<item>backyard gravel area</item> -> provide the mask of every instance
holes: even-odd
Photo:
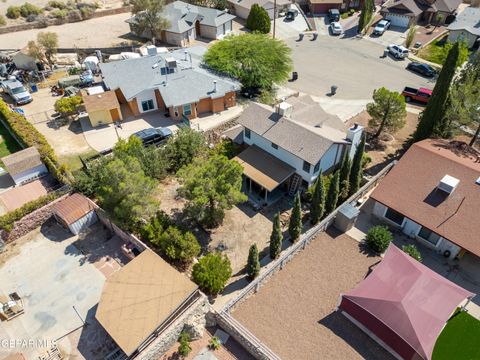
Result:
[[[329,230],[328,233],[322,233],[301,253],[296,255],[293,260],[286,265],[284,269],[277,273],[262,287],[258,293],[245,301],[233,312],[233,316],[283,359],[357,359],[361,358],[372,359],[392,359],[394,358],[342,315],[335,310],[340,294],[351,289],[363,279],[371,266],[377,263],[381,258],[363,253],[358,242],[343,234]]]

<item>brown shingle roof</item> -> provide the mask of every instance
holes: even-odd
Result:
[[[412,220],[480,257],[480,222],[477,217],[480,212],[480,185],[475,182],[480,176],[480,164],[475,156],[466,154],[452,147],[452,143],[441,140],[425,140],[413,145],[380,183],[370,196],[375,200],[401,213]],[[458,186],[449,196],[445,196],[440,190],[436,190],[439,181],[447,174],[460,180]]]
[[[177,271],[151,250],[147,249],[129,263],[113,274],[106,280],[96,314],[97,319],[122,350],[128,355],[132,354],[153,332],[158,327],[187,299],[195,292],[198,287],[183,274]]]
[[[41,158],[39,153],[35,147],[30,147],[25,149],[4,157],[1,159],[8,171],[12,175],[16,175],[23,172],[42,164]]]
[[[93,95],[88,95],[83,97],[84,103],[85,108],[87,112],[91,112],[103,110],[108,110],[116,108],[120,106],[114,91],[107,91],[102,93]]]
[[[75,222],[96,208],[94,206],[86,197],[78,193],[75,193],[60,202],[55,206],[54,210],[54,214],[62,219],[69,225]]]

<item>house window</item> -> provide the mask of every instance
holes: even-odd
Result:
[[[277,149],[278,149],[278,145],[274,143],[271,143],[272,148]]]
[[[398,212],[388,207],[384,217],[395,223],[399,225],[402,225],[404,218],[404,216]]]
[[[245,137],[249,139],[251,138],[251,133],[250,129],[245,128]]]
[[[320,169],[320,161],[315,165],[314,170],[314,174],[318,172]]]
[[[154,105],[153,100],[148,100],[146,101],[142,101],[141,105],[144,112],[147,111],[152,110],[154,109]]]
[[[303,171],[308,172],[306,173],[310,173],[310,169],[311,167],[310,163],[309,163],[306,161],[304,161],[303,166]]]
[[[434,245],[437,245],[438,241],[439,241],[440,237],[439,235],[426,228],[422,226],[421,230],[419,231],[418,236],[423,239]]]
[[[171,74],[174,73],[174,68],[162,67],[160,71],[161,73],[161,75]]]
[[[186,116],[188,116],[192,114],[191,104],[185,104],[187,105],[183,105],[183,114]]]

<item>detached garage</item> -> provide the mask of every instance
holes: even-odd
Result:
[[[98,221],[98,218],[95,211],[95,205],[90,202],[87,198],[80,194],[76,193],[58,203],[53,210],[53,214],[58,222],[71,231],[75,235],[77,235]]]
[[[39,153],[35,147],[29,147],[29,148],[22,150],[2,158],[1,160],[5,166],[6,169],[9,173],[16,185],[19,185],[36,179],[49,172],[42,162]]]

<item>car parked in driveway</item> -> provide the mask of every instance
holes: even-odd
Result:
[[[373,34],[376,35],[380,36],[384,34],[384,33],[390,26],[390,21],[385,19],[378,22],[373,31]]]
[[[160,127],[158,128],[152,128],[146,129],[136,132],[131,135],[137,137],[142,141],[144,145],[158,145],[166,142],[168,138],[172,135],[172,131],[167,128]]]
[[[409,52],[408,49],[400,45],[395,45],[391,44],[387,46],[387,48],[390,54],[394,56],[397,59],[404,59],[408,56]]]
[[[328,20],[331,22],[338,22],[340,19],[340,13],[338,9],[329,9],[328,12]]]
[[[24,87],[22,83],[15,79],[10,80],[6,80],[1,83],[1,86],[4,92],[10,96],[13,100],[16,105],[23,105],[31,102],[33,99],[31,95],[28,90]]]
[[[430,65],[417,62],[412,62],[408,64],[406,68],[411,71],[421,75],[429,78],[434,77],[437,73],[435,69],[430,66]]]
[[[343,33],[343,29],[340,23],[338,22],[333,22],[330,24],[330,28],[333,35],[341,35]]]

